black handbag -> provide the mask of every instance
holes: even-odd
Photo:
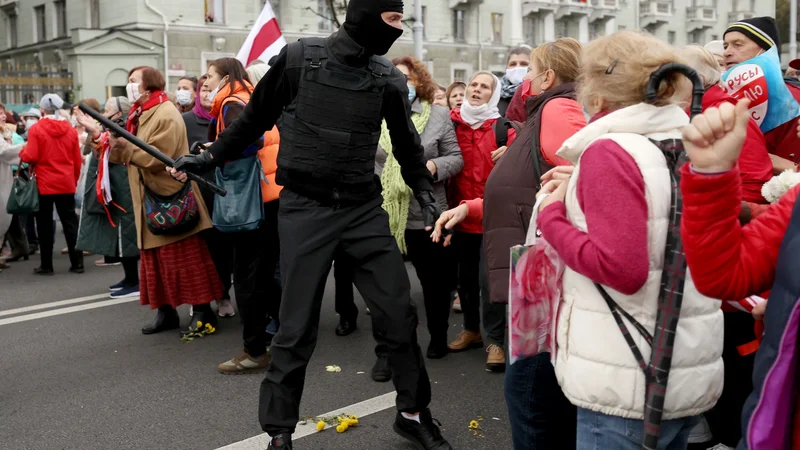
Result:
[[[144,191],[143,203],[146,224],[150,232],[154,235],[179,235],[190,231],[196,227],[200,220],[200,213],[196,197],[190,183],[186,183],[179,191],[172,195],[164,196],[153,193],[144,182],[141,171],[139,171],[141,181]]]

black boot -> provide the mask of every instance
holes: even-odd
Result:
[[[354,319],[351,320],[349,319],[340,318],[340,324],[336,327],[335,332],[337,336],[347,336],[353,333],[357,329],[356,320]]]
[[[193,315],[190,319],[188,327],[181,330],[181,336],[182,340],[188,341],[215,333],[218,322],[217,315],[214,313],[209,304],[197,305],[193,306]]]
[[[267,449],[268,450],[292,450],[291,434],[286,433],[273,436]]]
[[[372,379],[377,382],[386,382],[391,380],[392,374],[391,368],[389,367],[388,356],[379,356],[375,364],[372,369],[371,374]]]
[[[427,349],[426,355],[428,359],[440,359],[445,357],[449,352],[446,339],[432,339]]]
[[[418,448],[426,450],[453,450],[452,447],[442,436],[439,428],[432,418],[430,411],[427,409],[419,414],[420,422],[404,418],[400,412],[397,413],[395,422],[393,428],[396,433],[415,444]]]
[[[172,329],[179,328],[180,322],[178,314],[176,310],[170,306],[161,306],[158,310],[156,315],[152,323],[142,328],[142,333],[148,335],[157,333]]]

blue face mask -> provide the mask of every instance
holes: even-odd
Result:
[[[416,98],[417,94],[415,85],[413,85],[409,83],[407,85],[409,93],[408,96],[410,102],[413,102]]]

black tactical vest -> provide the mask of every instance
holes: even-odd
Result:
[[[373,56],[366,68],[355,68],[341,64],[328,55],[325,38],[307,38],[288,46],[288,67],[302,67],[297,96],[283,112],[281,128],[281,145],[277,160],[279,170],[301,174],[309,178],[314,184],[318,181],[332,187],[362,185],[375,182],[374,168],[376,151],[381,131],[383,94],[387,79],[392,69],[391,63],[384,58]]]

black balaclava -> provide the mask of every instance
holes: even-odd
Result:
[[[395,41],[402,35],[403,31],[389,25],[383,21],[381,14],[385,12],[394,12],[403,13],[403,0],[350,0],[347,11],[346,18],[343,28],[354,41],[372,54],[383,55],[387,53]]]

